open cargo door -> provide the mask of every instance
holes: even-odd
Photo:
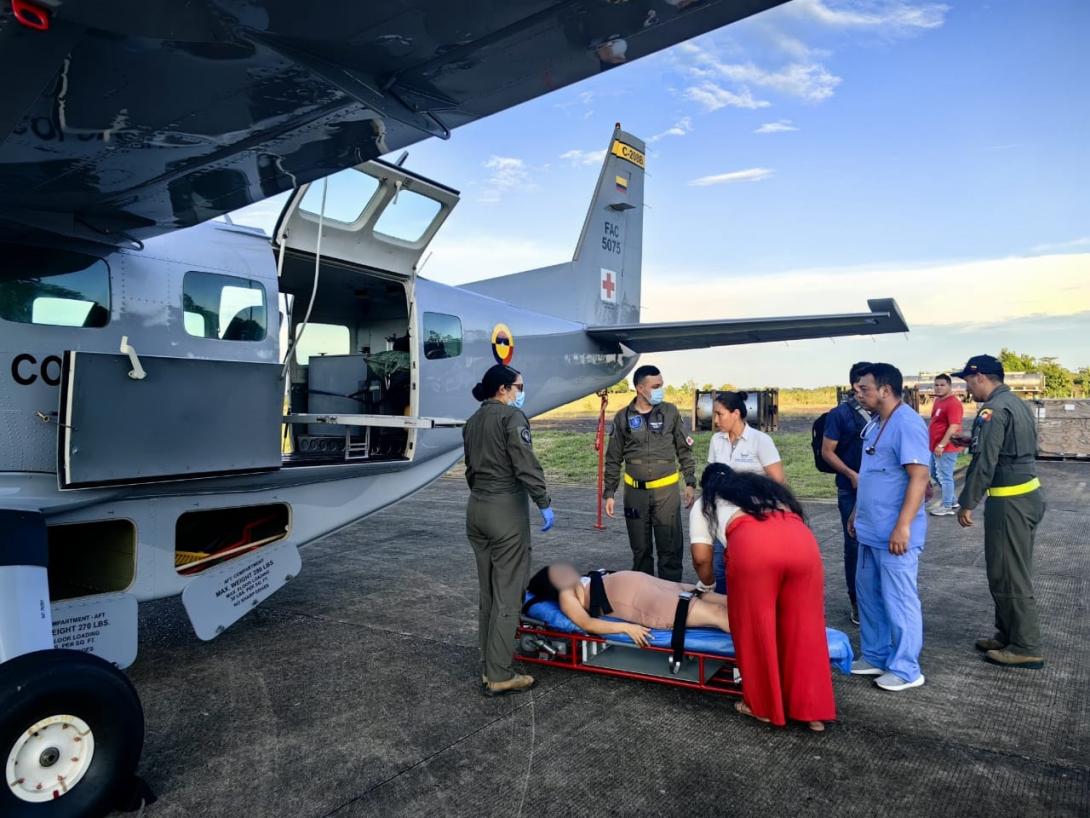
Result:
[[[278,364],[180,358],[139,356],[139,369],[127,355],[67,351],[63,357],[58,442],[58,479],[61,490],[199,478],[276,469],[281,467],[280,437],[283,387]]]
[[[318,251],[319,221],[322,223],[321,256],[360,266],[408,276],[412,275],[424,251],[459,199],[458,191],[380,160],[372,160],[296,188],[283,209],[274,232],[274,246],[313,255]],[[321,219],[324,186],[324,215]]]

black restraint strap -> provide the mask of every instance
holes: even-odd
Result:
[[[595,618],[611,614],[613,610],[605,590],[603,576],[609,571],[599,570],[587,574],[590,580],[590,600],[589,615]]]
[[[698,589],[691,592],[681,592],[678,599],[671,636],[671,655],[668,661],[672,673],[676,674],[680,671],[684,656],[686,632],[686,626],[690,603],[702,594]]]

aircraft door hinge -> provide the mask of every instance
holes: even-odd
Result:
[[[133,368],[129,371],[128,376],[135,380],[142,380],[146,378],[146,373],[140,362],[135,349],[128,342],[127,336],[122,336],[120,347],[120,352],[128,356]]]

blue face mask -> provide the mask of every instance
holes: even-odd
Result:
[[[518,391],[514,400],[509,404],[519,409],[523,407],[525,400],[525,390],[521,391]]]
[[[664,400],[664,388],[652,389],[649,401],[651,405],[656,405],[661,404]]]

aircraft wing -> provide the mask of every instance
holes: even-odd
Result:
[[[432,136],[448,138],[451,129],[692,38],[778,4],[784,0],[382,0],[329,0],[307,3],[285,0],[21,0],[0,10],[0,73],[9,79],[0,101],[0,223],[7,233],[36,229],[112,243],[127,243],[205,220]]]
[[[869,312],[813,316],[715,320],[709,321],[598,326],[587,327],[587,332],[593,339],[606,343],[621,344],[638,353],[648,353],[744,344],[844,336],[907,332],[908,326],[894,299],[868,299]]]

